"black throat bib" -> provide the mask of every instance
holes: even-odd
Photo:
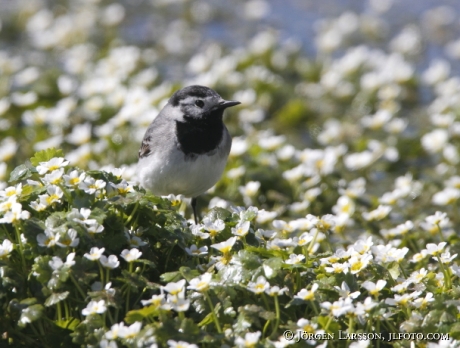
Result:
[[[194,119],[190,117],[184,116],[184,122],[176,121],[176,133],[180,148],[184,153],[186,155],[194,155],[205,154],[213,150],[215,150],[222,140],[224,126],[222,119],[223,110],[219,110],[221,115],[216,114],[212,114],[207,117],[203,117],[202,119]]]

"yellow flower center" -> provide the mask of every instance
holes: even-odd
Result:
[[[71,178],[69,181],[69,182],[71,185],[75,185],[79,183],[80,181],[81,180],[77,177],[75,178]]]
[[[352,271],[358,271],[363,267],[363,263],[360,261],[358,261],[352,265],[351,268]]]

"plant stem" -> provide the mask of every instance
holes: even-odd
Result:
[[[103,268],[99,260],[96,262],[98,263],[100,276],[101,281],[103,288],[105,285]]]
[[[59,301],[57,304],[57,320],[60,321],[62,320],[62,315],[61,304]]]
[[[128,285],[126,297],[125,314],[128,313],[129,309],[129,303],[130,291],[131,287],[132,286]]]
[[[441,227],[440,226],[438,222],[436,225],[438,229],[439,234],[441,242],[445,242],[444,236],[443,236]]]
[[[66,300],[65,299],[64,303],[65,319],[68,320],[69,320],[69,310],[68,305]]]
[[[324,328],[325,331],[327,332],[329,326],[332,321],[333,318],[332,315],[329,315],[329,317],[328,322],[327,322],[325,327]]]
[[[24,255],[24,248],[21,237],[20,233],[19,228],[16,222],[15,221],[14,226],[16,234],[16,238],[19,245],[19,250],[21,257],[22,265],[24,273],[27,273],[27,269],[26,262]]]
[[[319,230],[317,227],[316,230],[312,240],[311,241],[308,248],[308,255],[305,256],[308,257],[308,256],[313,249],[315,243],[318,235],[319,234]]]
[[[349,317],[348,329],[348,333],[350,334],[353,333],[354,327],[354,322],[353,317],[351,314]]]
[[[139,205],[139,202],[136,202],[135,206],[132,212],[126,221],[126,223],[124,224],[128,225],[131,221],[133,217],[134,217]]]
[[[444,288],[447,289],[451,289],[452,285],[451,280],[449,269],[445,267],[439,255],[436,256],[441,269],[444,276],[444,284],[445,282]]]
[[[280,321],[280,310],[278,297],[276,294],[274,297],[275,307],[275,309],[276,319],[274,328],[271,335],[272,336],[275,334],[278,329]]]
[[[208,293],[206,292],[204,292],[204,294],[210,307],[213,317],[216,328],[218,332],[218,333],[222,333],[222,331],[217,315],[216,315],[214,306],[210,297]]]
[[[72,281],[76,287],[81,296],[82,296],[83,300],[87,299],[86,298],[86,294],[83,291],[74,277],[72,273],[70,273],[70,277]]]

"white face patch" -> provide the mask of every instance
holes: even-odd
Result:
[[[169,104],[167,105],[166,105],[163,111],[168,118],[175,121],[184,122],[183,112],[182,112],[180,106],[174,107],[173,106]]]

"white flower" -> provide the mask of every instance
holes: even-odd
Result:
[[[204,274],[196,278],[191,279],[189,283],[191,284],[186,288],[193,290],[195,290],[199,292],[204,292],[208,290],[211,282],[212,277],[212,273],[204,273]]]
[[[72,170],[68,175],[64,175],[63,177],[65,182],[65,185],[68,187],[73,187],[77,186],[85,179],[86,175],[84,172],[80,173],[76,170]]]
[[[339,317],[348,313],[352,313],[354,311],[354,307],[351,298],[348,298],[344,299],[340,299],[331,304],[330,302],[324,302],[320,304],[322,308],[324,308],[330,311],[332,315],[336,316],[334,317]]]
[[[169,347],[170,348],[198,348],[198,346],[194,344],[190,344],[190,343],[184,341],[180,341],[168,340],[167,343]]]
[[[92,128],[91,123],[87,122],[88,123],[80,124],[76,124],[72,129],[71,133],[66,136],[66,139],[68,143],[76,145],[81,145],[87,143],[91,138],[91,130]]]
[[[362,287],[364,287],[369,293],[370,294],[374,296],[378,295],[380,291],[384,288],[387,282],[387,281],[380,279],[375,283],[370,281],[366,281],[362,283]]]
[[[250,181],[244,186],[240,186],[239,189],[240,194],[246,197],[253,197],[257,194],[261,184],[257,181]]]
[[[440,205],[447,205],[455,203],[460,197],[460,189],[450,187],[446,187],[445,189],[441,191],[434,194],[432,198],[432,200],[433,204]]]
[[[230,251],[235,243],[237,238],[238,237],[233,237],[231,238],[230,238],[226,241],[220,243],[214,244],[211,245],[212,248],[216,249],[225,254],[226,253],[230,252]]]
[[[416,291],[408,295],[407,293],[402,295],[395,294],[393,298],[386,298],[385,303],[390,305],[393,306],[397,306],[404,307],[408,305],[409,301],[413,299],[418,297],[422,292],[420,291]]]
[[[340,196],[335,206],[332,207],[332,210],[335,215],[338,215],[345,214],[349,216],[352,216],[355,210],[355,204],[353,199],[348,196]]]
[[[193,245],[189,248],[185,248],[186,252],[191,256],[203,256],[208,254],[208,248],[209,247],[205,246],[199,248],[195,245]]]
[[[325,271],[329,273],[342,273],[347,274],[349,270],[350,265],[348,262],[342,263],[341,263],[335,262],[337,263],[332,263],[330,266],[326,267],[325,266]]]
[[[36,168],[39,174],[42,175],[48,172],[51,172],[57,169],[67,166],[69,163],[69,161],[66,161],[64,158],[60,157],[56,157],[49,160],[51,161],[45,162],[40,162],[39,164]]]
[[[86,208],[81,208],[79,212],[77,209],[73,208],[71,213],[69,214],[69,218],[70,218],[74,221],[81,224],[95,224],[97,221],[94,219],[89,219],[90,213],[91,215],[91,210]]]
[[[85,257],[90,260],[92,261],[96,261],[100,259],[101,256],[105,250],[105,248],[100,248],[95,247],[91,248],[89,253],[85,253],[84,256]]]
[[[421,269],[413,272],[412,273],[408,279],[406,280],[409,282],[417,284],[421,282],[428,274],[428,271],[424,268]]]
[[[312,241],[314,237],[308,232],[304,232],[304,233],[299,236],[300,237],[295,237],[294,240],[295,241],[298,243],[296,244],[300,246],[304,246],[306,245]]]
[[[61,247],[74,247],[78,246],[79,242],[79,238],[77,238],[78,233],[77,232],[77,231],[71,228],[69,229],[63,233],[58,234],[56,241],[56,244]]]
[[[0,259],[4,258],[9,257],[9,255],[13,249],[13,245],[8,239],[4,239],[6,240],[3,240],[2,244],[0,244]]]
[[[93,314],[101,314],[105,312],[107,308],[104,300],[99,300],[101,301],[92,301],[88,303],[87,307],[82,310],[82,315],[87,316]]]
[[[1,202],[0,203],[0,212],[5,213],[11,210],[12,210],[13,204],[16,204],[17,202],[17,198],[19,198],[15,195],[12,195],[5,200]]]
[[[203,227],[208,231],[212,238],[213,237],[214,237],[219,233],[225,229],[225,225],[224,221],[220,219],[216,219],[215,221],[212,221],[206,218],[203,221]]]
[[[165,300],[165,296],[164,294],[161,294],[157,295],[152,295],[152,297],[148,300],[141,300],[141,302],[143,306],[152,305],[156,307],[159,307],[164,304]]]
[[[433,293],[429,292],[424,296],[426,297],[422,298],[418,298],[413,301],[413,305],[417,308],[424,309],[430,302],[434,302],[435,300]]]
[[[377,221],[381,220],[387,216],[393,208],[391,206],[383,205],[379,205],[378,208],[372,211],[368,212],[363,212],[362,215],[365,220],[370,221]]]
[[[126,326],[122,328],[121,327],[118,333],[118,336],[125,339],[131,339],[135,337],[140,331],[142,327],[142,323],[140,322],[136,322],[127,327]]]
[[[361,169],[366,167],[373,163],[376,159],[374,153],[373,154],[372,152],[367,150],[359,153],[353,153],[346,156],[345,155],[344,162],[345,166],[352,171]]]
[[[100,233],[104,230],[104,226],[103,226],[96,222],[97,223],[87,224],[86,223],[87,232],[91,234]]]
[[[64,263],[60,257],[54,256],[53,256],[51,261],[48,263],[53,270],[56,271],[60,270],[63,266],[69,267],[73,266],[75,263],[74,259],[75,257],[75,253],[70,253],[66,258],[66,262]]]
[[[243,222],[239,222],[235,227],[230,230],[232,230],[232,234],[237,236],[242,237],[246,236],[249,230],[250,224],[250,222],[249,221],[245,221]]]
[[[235,343],[237,347],[242,348],[247,348],[254,347],[259,341],[260,335],[261,337],[261,333],[262,332],[258,331],[253,333],[249,332],[246,333],[244,338],[240,337],[235,338]]]
[[[11,197],[16,198],[20,196],[22,192],[22,183],[19,184],[15,186],[12,186],[8,187],[3,190],[0,190],[0,197],[10,198]]]
[[[54,203],[59,203],[62,201],[60,200],[63,196],[63,192],[59,187],[54,185],[51,185],[47,187],[47,194],[41,195],[39,195],[40,203],[41,204],[45,206],[49,206]]]
[[[165,285],[162,289],[169,293],[169,294],[177,296],[181,294],[185,291],[185,285],[186,281],[187,280],[183,279],[177,282],[171,282]]]
[[[90,177],[86,177],[83,181],[79,183],[78,187],[86,193],[89,194],[93,194],[100,191],[101,190],[106,186],[106,182],[102,180],[95,180],[94,178]]]
[[[437,231],[439,225],[439,228],[445,227],[447,226],[449,222],[449,218],[447,217],[447,213],[443,213],[439,211],[438,211],[433,215],[431,215],[425,218],[425,222],[421,222],[420,225],[423,229],[427,231],[431,231],[432,230]]]
[[[435,85],[438,83],[443,81],[449,77],[450,72],[451,68],[449,62],[445,60],[437,58],[432,60],[427,70],[424,71],[422,77],[423,82],[429,85]]]
[[[162,196],[162,198],[164,198],[170,201],[171,202],[171,206],[180,206],[180,205],[184,199],[184,196],[180,194],[178,195],[170,194],[167,196]]]
[[[247,151],[249,145],[248,144],[246,139],[242,137],[234,137],[232,140],[232,145],[230,153],[230,156],[235,157],[239,156],[243,154]]]
[[[284,262],[287,264],[298,264],[302,262],[305,258],[305,256],[301,254],[290,254],[289,257],[289,259]]]
[[[260,276],[259,275],[256,282],[249,282],[247,286],[247,289],[250,291],[255,293],[256,294],[260,294],[266,291],[270,286],[270,285],[265,278],[266,277]]]
[[[447,143],[449,139],[448,131],[444,129],[436,129],[426,134],[421,138],[422,147],[428,152],[431,153],[435,153],[440,152],[444,148]]]
[[[440,262],[444,264],[448,264],[452,262],[456,258],[458,254],[451,255],[449,251],[446,251],[440,255],[439,260],[436,258],[434,258],[435,260]]]
[[[49,229],[45,229],[44,233],[42,233],[38,234],[36,238],[39,246],[47,247],[51,247],[55,245],[59,237],[53,231]]]
[[[372,246],[372,251],[376,258],[376,262],[382,262],[386,263],[395,261],[399,262],[404,259],[405,256],[409,250],[406,246],[400,249],[395,248],[388,244],[389,245],[382,245]]]
[[[130,192],[133,192],[134,190],[133,186],[129,184],[126,180],[122,180],[119,184],[110,183],[111,186],[116,190],[118,194],[126,194]]]
[[[13,223],[19,220],[24,220],[29,218],[31,214],[27,211],[23,211],[22,209],[22,205],[19,203],[13,203],[11,207],[11,210],[6,213],[0,220],[0,223]]]
[[[382,109],[377,111],[374,115],[364,116],[361,120],[362,125],[367,128],[369,128],[373,130],[376,130],[381,128],[386,124],[389,122],[393,115],[387,110]]]
[[[446,242],[442,242],[438,244],[430,243],[429,242],[426,246],[427,249],[423,249],[421,252],[426,255],[429,254],[427,255],[437,256],[441,254],[447,244]]]
[[[116,255],[111,255],[108,257],[104,256],[106,255],[101,255],[99,259],[103,267],[110,268],[108,269],[113,269],[118,267],[120,263]]]
[[[244,166],[240,166],[240,167],[229,169],[226,174],[229,179],[233,180],[237,179],[243,175],[245,175],[244,174],[246,170]]]
[[[315,296],[314,295],[319,286],[317,283],[314,283],[311,288],[310,290],[305,289],[301,289],[294,297],[294,298],[298,298],[303,300],[305,301],[309,301],[314,300]]]
[[[265,293],[270,296],[277,296],[281,295],[285,292],[289,290],[288,289],[287,287],[279,288],[281,287],[274,285],[276,286],[269,287],[269,288],[265,290]]]
[[[62,168],[54,170],[50,173],[46,174],[43,179],[43,182],[49,185],[58,185],[61,181],[61,179],[64,173],[64,169]]]
[[[113,325],[112,326],[110,330],[105,333],[104,337],[111,340],[115,340],[119,337],[121,337],[119,333],[126,329],[125,325],[122,321],[121,323],[117,323]]]
[[[334,287],[338,292],[340,296],[340,298],[349,298],[353,299],[357,298],[360,294],[360,292],[359,291],[351,292],[349,287],[347,283],[344,280],[341,285],[341,287],[335,286]]]
[[[139,259],[142,254],[137,248],[133,248],[129,250],[125,249],[122,251],[121,256],[128,262],[132,262],[138,259]]]

